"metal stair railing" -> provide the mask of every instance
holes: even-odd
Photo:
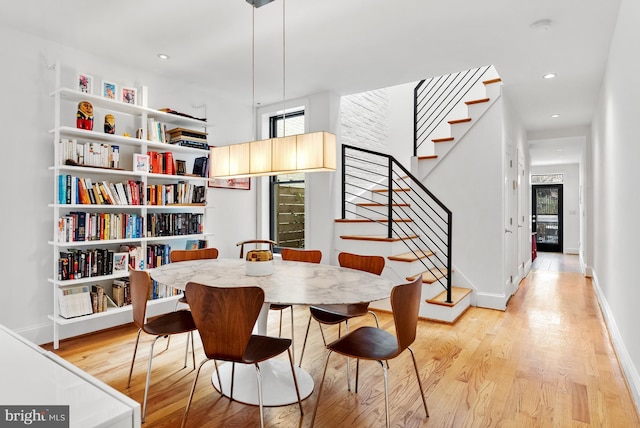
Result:
[[[447,302],[451,304],[452,242],[452,212],[398,161],[390,155],[348,145],[342,145],[342,219],[363,219],[379,223],[387,238],[401,238],[406,247],[415,255],[426,270],[437,273],[436,279],[447,292]],[[374,197],[374,193],[383,194],[387,193],[384,203]],[[426,257],[420,252],[433,253],[432,257]]]
[[[418,150],[430,137],[437,128],[448,116],[451,112],[465,97],[476,84],[487,72],[492,66],[487,66],[420,81],[414,90],[414,156],[418,156]]]

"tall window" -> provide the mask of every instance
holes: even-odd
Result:
[[[279,252],[280,247],[304,248],[305,244],[305,190],[304,173],[295,173],[291,174],[283,174],[270,177],[270,238],[277,243],[275,251]],[[270,138],[288,136],[304,133],[304,110],[287,113],[283,115],[270,117]]]

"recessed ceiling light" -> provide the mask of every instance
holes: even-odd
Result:
[[[551,79],[556,77],[556,74],[554,73],[548,73],[543,76],[544,79]]]
[[[157,53],[158,58],[162,59],[163,60],[167,60],[169,59],[169,55],[163,53],[159,53],[158,55]]]
[[[538,32],[543,32],[548,30],[551,29],[551,20],[549,19],[542,19],[532,23],[530,26],[531,29]]]
[[[560,114],[552,114],[551,116],[552,118],[556,118],[560,117]]]

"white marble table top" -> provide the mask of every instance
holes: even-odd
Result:
[[[160,284],[182,289],[191,281],[214,286],[258,286],[265,291],[265,303],[310,305],[356,303],[371,302],[388,298],[394,285],[392,281],[374,274],[332,265],[277,260],[273,261],[274,265],[273,274],[266,276],[246,276],[245,271],[245,261],[241,259],[214,259],[212,260],[197,260],[172,263],[148,270],[150,276]]]

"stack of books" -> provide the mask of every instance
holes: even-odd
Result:
[[[182,128],[175,128],[167,131],[169,138],[169,142],[176,145],[201,149],[205,150],[209,150],[209,146],[207,142],[207,133],[205,132]]]

